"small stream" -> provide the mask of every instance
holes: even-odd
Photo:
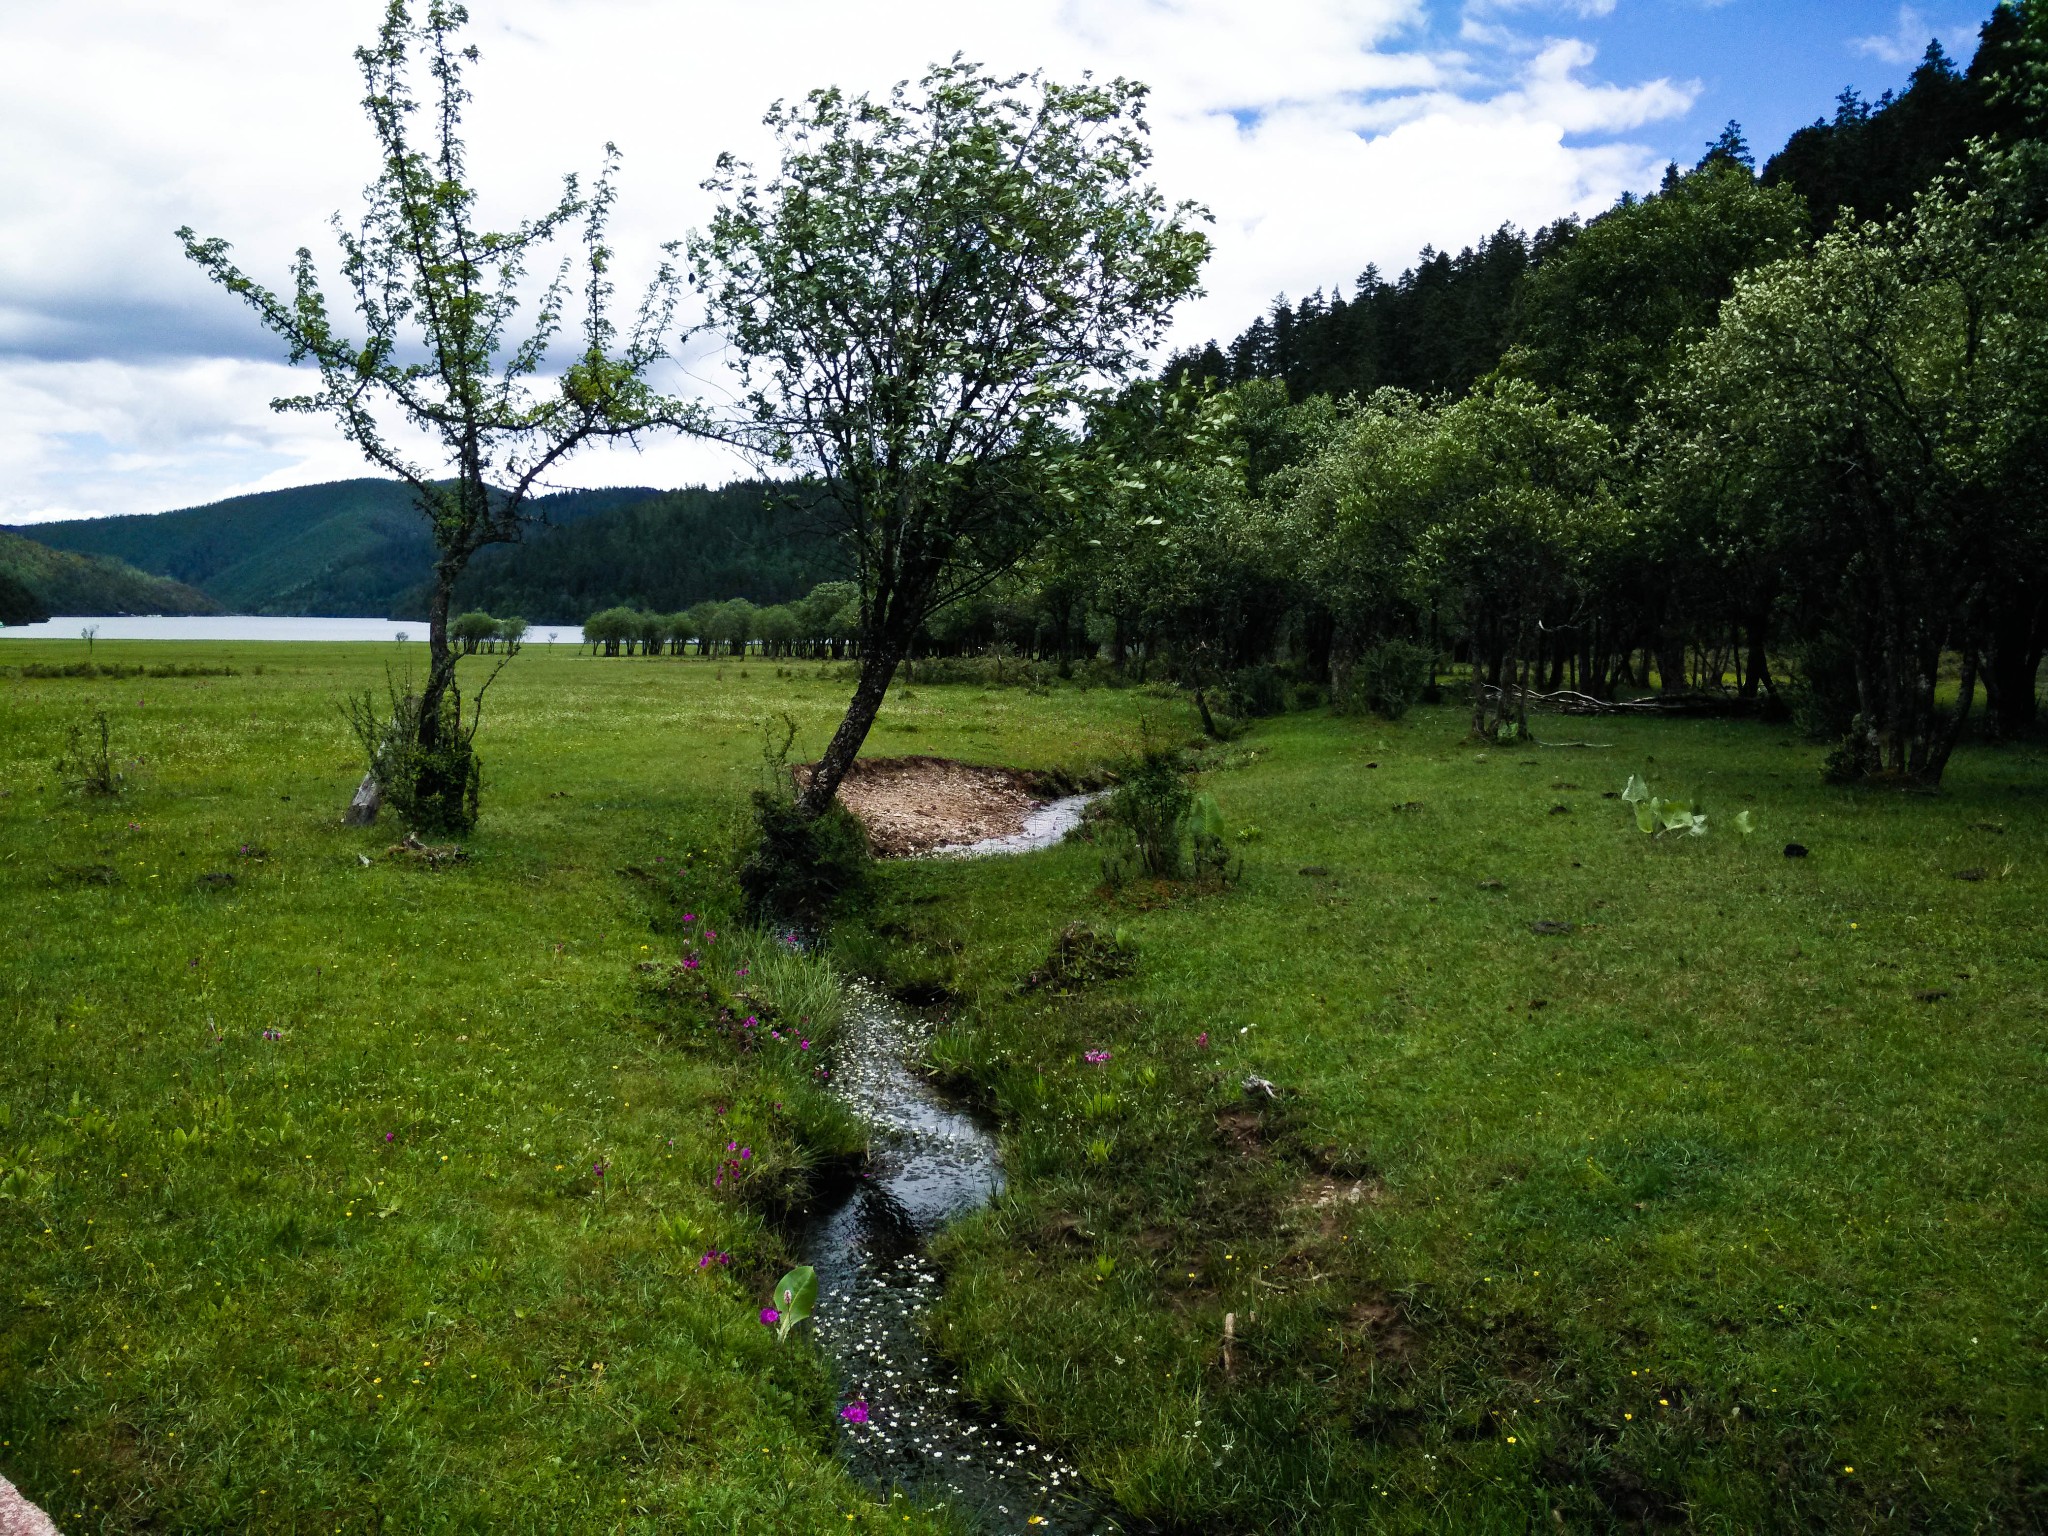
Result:
[[[923,1249],[939,1227],[988,1203],[1005,1185],[994,1136],[912,1069],[929,1026],[872,986],[856,983],[850,991],[832,1085],[873,1128],[867,1173],[842,1203],[819,1216],[805,1231],[800,1254],[820,1277],[815,1332],[839,1376],[842,1404],[863,1404],[866,1422],[840,1421],[841,1452],[856,1475],[879,1492],[899,1491],[921,1504],[950,1506],[988,1532],[1115,1532],[1125,1529],[1081,1486],[1074,1469],[1048,1449],[972,1412],[961,1399],[956,1375],[928,1351],[922,1319],[939,1294],[940,1276]],[[950,857],[1019,852],[1056,843],[1079,819],[1086,795],[1042,807],[1021,834],[949,850]]]

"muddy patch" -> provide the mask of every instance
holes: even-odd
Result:
[[[1002,767],[970,764],[926,756],[857,759],[839,789],[838,798],[861,823],[876,857],[898,858],[950,853],[1024,851],[1049,829],[1040,826],[1056,809],[1082,797],[1055,798],[1058,787],[1044,775]],[[1078,809],[1044,842],[1054,840],[1078,820]],[[807,780],[809,769],[797,770],[799,782]],[[1016,848],[985,846],[1016,841]]]

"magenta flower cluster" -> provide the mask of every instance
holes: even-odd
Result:
[[[864,1400],[855,1400],[845,1405],[840,1411],[840,1417],[852,1424],[864,1424],[870,1422],[870,1409]]]
[[[726,1151],[729,1155],[722,1160],[714,1177],[714,1188],[724,1188],[729,1181],[736,1186],[740,1177],[750,1163],[752,1155],[751,1147],[743,1147],[734,1141],[728,1141]]]
[[[700,1271],[714,1264],[721,1266],[729,1266],[731,1262],[731,1256],[728,1252],[712,1249],[703,1254],[699,1262]]]
[[[773,1326],[780,1322],[781,1313],[773,1307],[764,1307],[759,1314],[761,1323],[766,1326]]]
[[[1112,1052],[1106,1048],[1101,1050],[1091,1050],[1084,1053],[1084,1060],[1093,1065],[1102,1065],[1108,1063],[1111,1059]]]

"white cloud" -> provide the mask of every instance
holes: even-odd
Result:
[[[1178,317],[1175,344],[1234,334],[1274,296],[1347,279],[1370,262],[1399,271],[1423,244],[1458,247],[1506,221],[1531,226],[1653,183],[1662,160],[1625,136],[1688,108],[1697,88],[1671,82],[1601,83],[1586,44],[1513,33],[1520,0],[1487,0],[1490,34],[1447,48],[1431,41],[1424,0],[1021,0],[1003,6],[896,0],[858,7],[818,0],[681,8],[655,0],[472,0],[480,66],[470,133],[488,215],[510,220],[547,202],[562,171],[592,169],[607,138],[627,154],[616,237],[631,282],[658,246],[706,220],[711,200],[697,187],[720,149],[765,158],[764,107],[823,83],[877,90],[959,50],[996,68],[1129,74],[1152,85],[1157,177],[1169,195],[1207,202],[1218,218],[1207,294]],[[170,232],[183,222],[230,239],[250,271],[282,283],[295,246],[322,248],[328,214],[353,210],[372,163],[350,51],[375,30],[380,0],[217,0],[203,8],[168,0],[22,0],[0,25],[0,404],[0,522],[40,515],[157,510],[241,491],[365,472],[329,427],[267,412],[269,397],[295,388],[274,343],[182,260]],[[570,483],[675,483],[737,472],[722,451],[687,444],[575,461]],[[726,380],[716,352],[698,346],[681,375],[717,396]],[[1598,15],[1609,0],[1536,6],[1547,16]]]
[[[1852,50],[1891,65],[1902,66],[1918,64],[1929,42],[1944,36],[1961,40],[1965,49],[1974,29],[1966,25],[1939,27],[1930,24],[1922,12],[1909,5],[1902,5],[1898,8],[1895,28],[1891,33],[1858,37],[1850,40]],[[1955,52],[1955,45],[1950,43],[1950,50]]]

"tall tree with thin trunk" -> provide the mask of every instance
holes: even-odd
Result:
[[[1195,293],[1209,246],[1196,205],[1169,206],[1145,178],[1150,159],[1143,87],[1127,80],[1060,86],[1036,74],[997,78],[957,58],[879,100],[820,89],[798,106],[776,105],[765,119],[782,144],[779,172],[766,182],[728,154],[707,187],[726,199],[691,251],[694,279],[742,362],[753,426],[768,449],[819,476],[860,582],[860,676],[849,708],[798,802],[810,818],[829,806],[919,628],[938,607],[987,585],[1030,550],[1068,504],[1055,467],[1062,430],[1095,395],[1136,368],[1178,300]]]
[[[381,161],[356,225],[333,218],[346,292],[363,332],[359,340],[339,329],[308,248],[297,251],[290,296],[273,293],[238,268],[225,241],[178,230],[187,255],[215,282],[246,302],[287,345],[292,363],[314,363],[321,377],[317,391],[272,402],[276,410],[330,415],[371,463],[409,485],[438,550],[429,603],[429,672],[416,701],[400,713],[412,726],[407,756],[428,779],[470,781],[421,783],[413,797],[429,821],[461,826],[475,794],[449,633],[451,594],[471,557],[484,546],[518,540],[528,520],[528,497],[563,460],[593,439],[629,439],[662,426],[696,426],[693,410],[656,394],[646,375],[665,354],[680,281],[669,262],[661,263],[627,335],[611,319],[613,252],[606,239],[618,154],[607,144],[603,171],[587,191],[572,174],[551,209],[506,231],[479,228],[462,127],[469,94],[463,72],[479,55],[456,40],[468,17],[462,5],[430,0],[417,21],[407,0],[389,0],[376,42],[356,52]],[[550,377],[547,357],[573,302],[581,265],[581,341],[567,366]],[[530,260],[580,225],[580,253],[565,257],[535,297],[527,284]],[[398,421],[434,445],[430,452],[399,442],[391,430]],[[412,76],[422,64],[433,82],[429,101],[415,96]],[[524,298],[532,297],[532,320],[521,338],[511,328]]]

